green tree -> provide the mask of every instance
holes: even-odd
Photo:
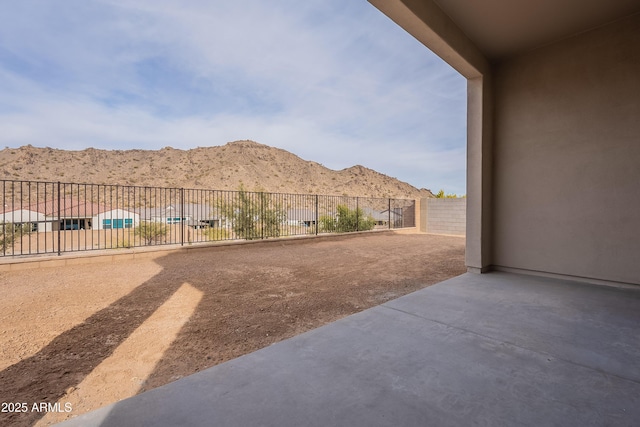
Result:
[[[141,221],[139,225],[135,228],[134,233],[135,235],[140,237],[144,241],[146,245],[150,245],[157,241],[168,233],[168,227],[164,224],[160,222],[150,221]]]
[[[445,193],[443,189],[439,189],[441,190],[436,194],[435,193],[435,198],[457,198],[459,197],[455,194],[454,193],[446,194]],[[462,196],[460,197],[466,197],[466,195]]]
[[[241,185],[236,198],[230,201],[224,201],[221,203],[220,210],[227,219],[231,220],[232,224],[232,228],[236,236],[248,240],[273,237],[278,237],[281,235],[282,225],[286,217],[285,213],[280,204],[271,200],[268,193],[262,192],[257,192],[251,193],[246,191],[243,185]]]
[[[321,229],[325,232],[344,232],[365,231],[373,229],[375,225],[375,221],[372,217],[365,215],[362,209],[350,209],[345,205],[337,205],[337,216],[322,215],[319,220]]]

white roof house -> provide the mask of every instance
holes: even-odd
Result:
[[[22,224],[29,223],[34,224],[34,231],[40,232],[62,230],[134,228],[139,222],[139,214],[125,208],[117,208],[90,202],[69,198],[61,200],[59,206],[57,200],[51,200],[35,204],[13,208],[6,207],[0,215],[0,221]]]
[[[24,224],[29,223],[33,225],[33,231],[46,231],[47,225],[47,218],[43,213],[27,208],[10,209],[7,205],[0,214],[0,223],[5,223]]]

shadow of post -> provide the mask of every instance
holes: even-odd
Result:
[[[34,355],[6,368],[0,372],[0,402],[26,403],[28,408],[27,413],[0,413],[0,425],[34,425],[46,412],[32,411],[33,404],[43,402],[53,404],[63,397],[68,389],[76,386],[102,362],[166,301],[176,292],[182,282],[172,280],[174,276],[168,273],[164,267],[161,272],[137,287],[130,293],[89,317],[83,322],[59,335]],[[159,264],[164,264],[160,258]]]

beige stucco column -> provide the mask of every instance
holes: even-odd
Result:
[[[488,271],[492,263],[492,170],[493,114],[492,83],[489,75],[468,79],[467,112],[467,185],[466,264],[468,271],[479,273]]]

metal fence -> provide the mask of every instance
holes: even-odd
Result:
[[[155,245],[181,245],[230,240],[246,240],[360,231],[375,229],[391,229],[415,226],[415,200],[398,199],[234,191],[128,186],[50,182],[0,180],[1,203],[0,220],[0,256],[14,256],[125,248]]]

